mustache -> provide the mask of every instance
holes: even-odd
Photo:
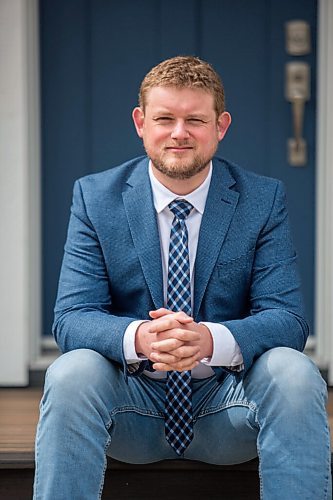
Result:
[[[170,144],[167,144],[166,143],[165,148],[182,147],[194,147],[194,146],[190,141],[186,140],[187,141],[176,141]]]

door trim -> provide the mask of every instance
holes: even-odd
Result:
[[[41,229],[40,216],[41,212],[40,199],[40,126],[39,121],[38,0],[1,0],[0,5],[1,28],[0,33],[0,57],[3,69],[1,77],[0,108],[1,139],[0,156],[1,181],[0,186],[0,206],[2,234],[6,235],[0,246],[0,310],[1,324],[0,347],[0,386],[20,386],[27,385],[29,381],[28,376],[29,362],[37,355],[39,347],[41,300],[41,266],[40,235]]]
[[[333,341],[332,336],[333,314],[333,167],[333,98],[332,94],[333,82],[333,0],[319,0],[318,31],[317,115],[317,132],[316,145],[317,149],[316,162],[316,254],[315,271],[316,281],[315,304],[316,352],[315,360],[319,366],[328,369],[329,384],[333,384]]]

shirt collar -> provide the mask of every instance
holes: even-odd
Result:
[[[203,183],[195,190],[189,194],[185,195],[177,195],[168,189],[159,181],[158,181],[154,175],[150,160],[149,165],[149,175],[152,188],[154,205],[157,213],[161,213],[169,204],[172,201],[176,199],[184,199],[190,203],[199,213],[203,214],[210,184],[212,173],[212,162],[210,162],[208,174]]]

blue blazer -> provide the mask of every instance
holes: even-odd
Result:
[[[304,318],[300,286],[296,265],[296,255],[292,245],[283,187],[280,181],[256,175],[218,158],[214,158],[212,178],[200,231],[195,265],[193,317],[197,321],[208,321],[222,323],[231,331],[240,347],[244,360],[244,375],[260,355],[271,348],[283,345],[303,351],[308,333],[308,327]],[[158,229],[148,172],[148,157],[140,157],[107,171],[82,178],[75,183],[71,214],[55,309],[54,335],[62,352],[83,348],[93,349],[122,366],[126,375],[126,364],[123,354],[123,335],[129,323],[135,319],[149,319],[148,312],[163,306],[162,267]],[[224,367],[215,368],[217,376],[222,378]]]

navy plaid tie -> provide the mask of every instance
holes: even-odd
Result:
[[[174,216],[170,237],[167,296],[167,308],[173,311],[183,311],[190,316],[191,313],[190,265],[189,263],[188,236],[185,220],[191,211],[193,207],[190,203],[185,200],[175,200],[168,205]],[[166,439],[179,456],[182,454],[188,446],[193,438],[192,406],[191,371],[170,371],[167,376],[165,410],[165,431]]]

